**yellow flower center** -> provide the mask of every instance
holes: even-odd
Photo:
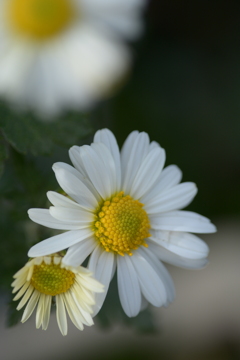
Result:
[[[53,296],[66,292],[73,284],[75,279],[75,274],[71,271],[64,268],[61,268],[59,264],[57,265],[53,263],[49,264],[43,262],[39,265],[34,265],[34,268],[32,276],[31,281],[32,286],[37,290],[42,293]]]
[[[151,236],[148,231],[150,228],[150,223],[146,212],[143,208],[143,205],[137,200],[132,199],[130,195],[124,196],[124,192],[121,192],[109,200],[104,202],[103,204],[97,212],[97,220],[94,224],[94,229],[96,237],[107,252],[111,251],[124,257],[125,254],[132,255],[131,250],[136,249],[141,245],[146,247],[148,246],[144,241],[147,237]]]
[[[74,10],[71,1],[67,0],[8,0],[8,15],[9,21],[12,26],[17,32],[22,33],[37,40],[43,40],[53,36],[60,32],[70,24],[74,17]]]

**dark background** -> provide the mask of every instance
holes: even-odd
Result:
[[[194,203],[194,209],[211,216],[239,214],[240,193],[239,189],[240,167],[240,3],[236,1],[161,1],[151,1],[147,14],[148,23],[145,37],[136,47],[136,63],[130,80],[114,100],[109,116],[113,114],[115,121],[111,125],[121,142],[131,130],[136,129],[148,132],[151,138],[160,142],[167,152],[167,164],[176,163],[183,170],[184,180],[196,181],[200,192]]]

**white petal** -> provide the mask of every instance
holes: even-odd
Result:
[[[55,170],[55,174],[58,182],[63,190],[72,198],[79,203],[80,206],[87,209],[87,210],[91,211],[97,207],[98,203],[96,198],[93,194],[84,183],[80,181],[78,177],[77,177],[71,173],[63,169],[60,168]]]
[[[25,308],[21,321],[23,323],[28,320],[29,316],[30,317],[34,310],[38,302],[39,298],[41,294],[39,291],[35,290],[34,291],[26,307]]]
[[[86,301],[85,300],[84,296],[75,291],[71,291],[74,289],[72,288],[70,292],[70,294],[74,301],[76,305],[82,313],[83,310],[84,312],[88,314],[85,318],[89,324],[89,320],[91,324],[92,323],[92,319],[90,314],[92,314],[92,308],[90,304]]]
[[[96,240],[92,237],[82,241],[79,243],[70,247],[67,252],[63,259],[63,263],[69,266],[77,267],[78,266],[82,264],[89,254],[93,251],[97,244]]]
[[[88,223],[81,223],[79,222],[78,224],[68,221],[61,221],[57,219],[51,215],[49,210],[47,209],[29,209],[28,212],[29,218],[36,223],[37,223],[46,227],[60,230],[75,230],[83,228],[88,226],[90,224]]]
[[[69,316],[74,325],[80,330],[83,330],[83,325],[79,317],[79,311],[75,312],[71,307],[72,303],[69,303],[68,298],[67,300],[66,294],[63,294],[63,300]]]
[[[17,278],[12,282],[11,286],[14,287],[13,291],[11,292],[15,293],[17,291],[25,284],[26,280],[27,274],[25,274],[23,275],[22,273],[22,276]]]
[[[136,0],[131,0],[119,2],[119,0],[113,2],[104,0],[105,1],[93,0],[88,1],[84,0],[81,3],[81,10],[83,9],[85,14],[85,12],[90,14],[98,19],[98,27],[101,26],[106,31],[111,31],[132,40],[142,32],[141,11],[142,9],[146,3],[146,2],[142,0],[134,1]]]
[[[32,266],[33,264],[33,260],[31,260],[27,263],[27,267],[25,267],[25,266],[15,273],[13,277],[15,279],[19,278],[20,274],[21,276],[22,277],[26,277],[29,270],[28,267]]]
[[[123,178],[123,174],[125,174],[129,158],[129,155],[131,151],[133,145],[135,141],[138,136],[139,132],[138,131],[134,131],[130,133],[126,139],[122,147],[121,152],[120,159],[121,157],[121,168],[122,180]]]
[[[137,172],[131,188],[130,194],[133,198],[138,199],[142,197],[146,193],[149,191],[160,175],[165,162],[165,152],[163,148],[158,147],[151,150],[147,155],[140,166]]]
[[[92,146],[83,145],[80,149],[81,158],[84,164],[84,166],[91,181],[103,199],[110,197],[116,190],[116,170],[114,161],[112,156],[110,152],[104,144],[98,143],[93,143]]]
[[[150,191],[143,196],[141,200],[144,204],[147,204],[150,199],[154,199],[157,196],[162,193],[166,190],[176,185],[180,182],[182,177],[182,173],[180,169],[175,165],[170,165],[163,169],[160,176],[158,181],[155,184]]]
[[[101,159],[103,164],[105,165],[105,169],[107,169],[109,178],[110,178],[111,188],[111,193],[117,191],[117,180],[116,165],[112,154],[105,144],[101,143],[92,143],[91,146]]]
[[[113,3],[112,0],[82,0],[81,5],[82,6],[84,6],[84,9],[91,11],[91,12],[95,10],[96,12],[101,14],[101,12],[105,13],[106,12],[113,13],[120,12],[120,15],[124,14],[125,16],[129,16],[128,12],[132,10],[137,10],[138,8],[142,8],[145,4],[145,0],[127,0],[129,1],[115,0]]]
[[[129,195],[134,180],[137,173],[144,159],[148,153],[149,147],[149,136],[145,132],[138,134],[135,138],[135,134],[130,138],[126,140],[127,143],[125,148],[125,143],[124,146],[122,156],[122,177],[123,175],[122,187],[125,193]],[[125,158],[125,152],[127,149],[130,150],[128,154],[127,153]]]
[[[62,53],[59,54],[65,61],[67,69],[62,69],[66,72],[70,73],[72,82],[76,84],[78,92],[75,95],[74,104],[78,109],[80,105],[75,102],[79,97],[82,103],[85,99],[85,106],[90,104],[91,97],[95,99],[109,89],[110,81],[117,80],[124,74],[130,63],[130,56],[129,52],[124,44],[116,40],[116,37],[105,36],[100,32],[98,26],[94,27],[91,21],[80,21],[68,37],[62,47]]]
[[[49,210],[50,214],[55,218],[60,221],[75,224],[81,224],[90,225],[88,224],[94,221],[94,214],[85,210],[80,208],[78,209],[65,208],[59,207],[50,207]]]
[[[145,205],[145,209],[148,214],[161,213],[180,209],[185,207],[192,201],[195,196],[197,192],[197,188],[195,184],[191,182],[185,182],[170,188],[153,199],[149,200]]]
[[[34,290],[34,288],[31,284],[25,293],[23,297],[19,303],[17,307],[17,310],[20,310],[26,303],[29,299],[31,296],[32,298],[32,294]]]
[[[196,236],[192,234],[184,232],[178,232],[156,231],[151,232],[152,236],[151,239],[157,244],[178,255],[186,258],[193,259],[197,259],[206,258],[209,252],[209,248],[205,242]]]
[[[132,317],[136,316],[139,312],[141,307],[141,293],[137,275],[135,270],[128,255],[123,257],[119,256],[117,258],[117,267],[118,287],[119,295],[121,304],[127,316]]]
[[[30,284],[29,282],[25,282],[25,283],[14,298],[13,297],[13,301],[15,301],[19,299],[25,292],[29,286]],[[13,290],[13,293],[17,291]]]
[[[80,310],[76,304],[76,303],[72,296],[71,292],[67,291],[69,292],[64,293],[63,299],[64,297],[65,299],[63,300],[66,300],[65,303],[68,303],[69,308],[71,308],[72,314],[73,317],[76,322],[76,325],[74,321],[73,322],[75,325],[76,326],[78,327],[78,322],[79,321],[82,323],[87,325],[87,323],[83,315],[81,310]],[[77,322],[76,318],[78,318],[78,321]],[[79,325],[81,326],[80,323]],[[70,312],[69,313],[70,315]]]
[[[67,325],[67,319],[66,315],[65,306],[61,295],[56,295],[55,300],[56,298],[56,306],[57,308],[56,313],[58,325],[62,335],[67,335],[68,326]]]
[[[53,164],[52,168],[54,172],[57,170],[61,169],[65,170],[70,173],[76,177],[77,177],[81,182],[83,177],[82,175],[79,171],[72,166],[66,163],[62,162],[57,162]]]
[[[65,249],[79,242],[92,236],[92,230],[90,229],[80,229],[82,230],[69,231],[62,234],[51,237],[35,245],[29,250],[28,255],[30,257],[35,257],[48,255]]]
[[[79,310],[79,313],[80,311],[83,318],[84,318],[83,323],[87,325],[88,326],[92,326],[94,323],[92,318],[92,314],[91,314],[83,309],[81,305],[78,303],[76,304]]]
[[[45,296],[46,296],[45,294],[41,294],[41,296],[40,296],[36,312],[36,327],[37,329],[41,326],[43,319],[45,308],[44,310],[45,306]]]
[[[149,215],[150,222],[153,229],[159,230],[178,231],[182,231],[198,233],[212,233],[216,231],[216,227],[210,222],[210,220],[203,216],[193,212],[187,211],[171,211],[171,212],[160,214],[162,215]]]
[[[98,281],[104,285],[104,292],[99,294],[96,294],[95,301],[96,299],[96,304],[95,304],[93,316],[94,316],[98,313],[102,306],[106,296],[108,290],[112,275],[112,269],[115,261],[113,253],[109,253],[103,250],[102,250],[100,246],[96,247],[91,256],[89,261],[88,268],[94,275],[94,276]]]
[[[94,305],[95,303],[94,296],[92,291],[93,290],[89,291],[82,285],[81,281],[82,280],[78,278],[78,279],[74,284],[71,288],[71,292],[74,292],[77,299],[81,304],[83,302],[89,305]],[[90,313],[92,313],[91,308],[90,306]],[[76,278],[75,279],[76,281]]]
[[[97,246],[93,252],[89,260],[89,262],[87,267],[89,270],[94,276],[94,272],[95,273],[99,258],[104,251],[102,247],[99,245],[97,245]]]
[[[149,146],[149,153],[152,149],[157,148],[161,147],[160,146],[160,144],[158,142],[154,141],[152,141]]]
[[[175,289],[173,281],[169,273],[163,264],[161,263],[153,252],[147,248],[142,247],[137,250],[146,258],[148,262],[149,262],[163,282],[167,293],[167,303],[163,305],[167,305],[168,303],[173,301],[175,297]]]
[[[208,262],[209,261],[205,258],[199,259],[192,259],[181,257],[158,245],[149,241],[149,249],[161,260],[173,265],[184,268],[189,269],[199,269],[204,267]]]
[[[4,30],[4,22],[2,17],[1,22],[1,47],[0,70],[1,68],[0,77],[0,89],[1,95],[9,96],[10,100],[22,100],[22,92],[25,84],[24,83],[29,74],[29,70],[33,68],[32,67],[36,59],[35,52],[30,50],[28,44],[21,41],[11,41],[13,40]],[[3,15],[6,10],[2,8],[4,5],[1,1],[1,14]]]
[[[42,322],[42,329],[45,330],[47,329],[49,323],[50,317],[50,313],[52,300],[52,296],[48,295],[45,295],[45,309]]]
[[[79,274],[76,276],[76,280],[77,280],[82,289],[84,289],[84,288],[91,291],[92,292],[102,292],[103,290],[103,285],[100,283],[94,278],[90,277],[90,275],[91,273],[88,274],[88,277],[86,277],[86,273],[84,273],[84,275]],[[81,267],[81,271],[85,270],[89,271],[88,269],[84,268]]]
[[[75,209],[81,209],[81,207],[79,204],[72,200],[68,198],[68,197],[53,191],[48,191],[47,194],[47,196],[49,200],[54,206],[59,207],[63,207]]]
[[[153,305],[159,307],[165,304],[167,300],[167,293],[163,281],[159,277],[157,273],[144,257],[136,250],[131,258],[131,260],[137,273],[142,293],[147,300]]]
[[[57,172],[55,171],[61,169],[65,170],[73,175],[79,179],[90,191],[96,198],[98,200],[100,200],[99,194],[98,193],[86,175],[77,170],[73,167],[68,164],[61,162],[57,162],[56,164],[55,162],[52,168],[53,168],[54,172]],[[80,153],[79,156],[80,158]]]
[[[107,129],[103,129],[96,132],[94,138],[94,142],[100,142],[106,145],[107,147],[110,151],[114,160],[116,169],[116,174],[117,188],[119,191],[121,184],[121,169],[120,154],[118,145],[115,137],[111,131]]]
[[[76,146],[72,146],[69,151],[69,156],[74,166],[83,176],[84,177],[90,181],[90,180],[88,176],[81,158],[80,153],[80,147],[75,145]]]
[[[92,315],[92,307],[85,302],[83,301],[78,301],[80,300],[76,293],[72,291],[70,294],[80,312],[83,317],[85,321],[84,323],[88,325],[89,326],[93,325]]]

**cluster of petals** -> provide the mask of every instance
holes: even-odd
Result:
[[[60,256],[56,255],[49,257],[39,257],[32,259],[21,269],[14,275],[15,280],[12,284],[13,288],[13,293],[17,293],[13,300],[15,301],[22,298],[17,307],[18,311],[26,305],[21,321],[23,322],[27,321],[36,307],[36,327],[46,330],[48,327],[53,296],[44,293],[35,288],[32,279],[34,267],[45,263],[48,267],[51,263],[51,258],[53,257],[55,263],[74,274],[74,283],[68,290],[54,296],[56,304],[56,312],[57,322],[60,330],[63,335],[67,334],[68,329],[66,313],[67,313],[74,324],[79,330],[83,330],[84,325],[90,326],[93,325],[92,314],[92,307],[95,303],[94,295],[97,293],[103,292],[103,286],[99,282],[92,278],[89,270],[80,266],[78,267],[68,267],[63,264]]]
[[[13,26],[8,15],[10,5],[21,7],[21,4],[34,8],[41,7],[40,0],[28,0],[24,2],[20,0],[0,0],[0,36],[1,40],[0,55],[0,95],[6,99],[18,109],[30,108],[42,116],[49,117],[57,115],[63,109],[69,109],[84,110],[109,93],[127,72],[131,62],[131,55],[128,47],[125,42],[136,38],[142,32],[142,24],[141,17],[143,8],[146,0],[64,0],[72,9],[74,15],[71,22],[55,35],[40,41],[33,36],[29,36],[18,31]],[[43,0],[43,8],[48,6],[48,0]],[[53,2],[49,0],[49,8]]]
[[[215,226],[205,217],[194,212],[181,210],[192,201],[197,192],[196,184],[189,182],[180,183],[182,176],[180,169],[175,165],[170,165],[164,168],[165,158],[165,150],[156,142],[150,142],[148,135],[143,132],[133,131],[127,138],[120,153],[115,137],[112,132],[107,129],[102,129],[95,134],[93,143],[89,146],[74,146],[70,149],[69,153],[73,166],[59,162],[52,166],[60,186],[68,196],[51,191],[46,194],[53,206],[48,209],[29,209],[29,216],[34,222],[54,229],[65,230],[65,232],[47,239],[33,246],[29,252],[29,257],[42,256],[68,248],[63,260],[66,265],[78,266],[89,256],[88,268],[105,287],[105,292],[96,295],[96,304],[94,308],[94,315],[98,313],[104,301],[111,281],[117,267],[117,276],[119,296],[124,311],[130,317],[136,316],[143,307],[148,303],[158,307],[167,305],[174,300],[175,292],[173,282],[162,261],[178,266],[191,269],[196,269],[205,266],[209,249],[205,242],[191,233],[211,233],[216,231]],[[108,199],[120,191],[141,202],[150,222],[149,236],[144,240],[148,247],[140,246],[132,252],[132,256],[127,255],[121,256],[113,251],[107,251],[101,245],[94,234],[92,225],[94,221],[96,209],[103,200]]]

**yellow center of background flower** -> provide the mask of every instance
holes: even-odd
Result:
[[[10,23],[18,33],[22,33],[37,40],[43,40],[53,36],[60,32],[72,22],[74,15],[74,10],[70,0],[8,0],[8,15]]]
[[[64,268],[62,268],[58,265],[52,263],[50,264],[45,264],[43,261],[42,264],[34,266],[33,274],[31,279],[31,283],[34,288],[40,292],[49,295],[54,296],[65,292],[73,285],[75,278],[75,274],[72,272]]]
[[[143,205],[137,200],[132,199],[130,195],[124,196],[124,192],[121,192],[109,200],[104,202],[97,214],[98,219],[94,224],[95,236],[107,252],[111,251],[120,255],[124,256],[125,254],[132,255],[131,250],[136,249],[141,245],[146,247],[149,246],[145,243],[144,239],[151,236],[148,231],[150,228],[150,223],[146,212],[143,208]]]

